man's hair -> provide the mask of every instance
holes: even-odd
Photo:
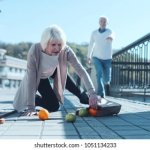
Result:
[[[66,44],[66,36],[64,32],[60,27],[56,25],[51,25],[53,26],[48,27],[44,30],[42,34],[40,43],[42,47],[43,50],[45,50],[49,41],[51,42],[52,41],[58,41],[62,43],[62,47],[64,48]]]
[[[99,22],[101,19],[105,19],[107,24],[108,24],[108,18],[105,16],[100,16],[99,18]]]

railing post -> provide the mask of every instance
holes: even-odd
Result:
[[[147,89],[145,85],[144,90],[144,103],[146,100],[146,89]]]

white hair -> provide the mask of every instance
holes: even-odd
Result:
[[[66,43],[66,36],[64,32],[60,27],[56,25],[51,25],[53,26],[48,27],[44,30],[42,34],[40,43],[43,50],[45,50],[49,41],[57,41],[61,42],[63,48],[65,47]]]
[[[99,22],[101,19],[105,19],[107,24],[108,24],[108,18],[105,16],[100,16],[99,18]]]

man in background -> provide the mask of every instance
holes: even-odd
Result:
[[[110,93],[109,91],[111,79],[111,72],[112,54],[112,42],[114,38],[111,30],[107,28],[106,28],[108,21],[109,20],[105,17],[103,16],[99,18],[99,28],[95,30],[92,32],[90,41],[88,49],[88,56],[87,54],[88,59],[88,63],[91,64],[91,60],[93,63],[96,71],[97,85],[97,94],[101,96],[103,98],[106,96],[104,95],[109,95]]]

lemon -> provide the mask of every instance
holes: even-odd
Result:
[[[76,118],[76,115],[73,113],[69,113],[65,116],[65,120],[68,122],[75,122]]]
[[[81,108],[78,113],[78,114],[80,117],[84,117],[88,115],[88,112],[86,108]]]

